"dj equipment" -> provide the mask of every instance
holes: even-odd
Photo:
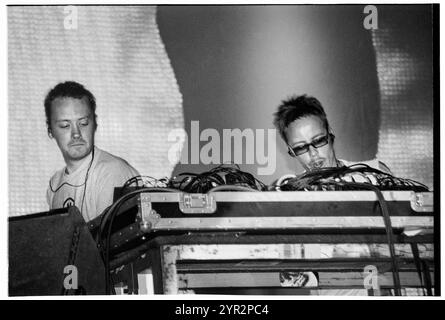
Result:
[[[83,218],[76,207],[61,209],[23,216],[9,218],[9,296],[27,296],[36,295],[40,296],[53,295],[93,294],[97,295],[105,293],[104,265],[95,241],[92,237]]]
[[[190,194],[178,192],[155,192],[151,189],[128,189],[123,194],[121,189],[114,192],[118,199],[108,213],[90,222],[89,226],[93,233],[105,234],[110,230],[109,238],[110,266],[113,273],[130,264],[133,274],[151,266],[153,275],[155,293],[178,293],[181,289],[215,293],[222,289],[246,288],[288,289],[282,280],[284,273],[296,273],[303,272],[316,274],[315,288],[364,288],[364,282],[369,274],[366,268],[373,265],[380,288],[394,289],[398,281],[403,288],[413,287],[418,288],[432,295],[434,284],[433,192],[383,191],[384,204],[374,192],[366,191],[258,192],[213,192],[205,194]],[[386,205],[389,211],[393,243],[388,243],[387,222],[382,216],[382,205]],[[397,271],[401,279],[390,277]],[[292,290],[301,289],[290,286]]]

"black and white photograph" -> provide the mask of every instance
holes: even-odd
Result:
[[[282,297],[286,299],[376,299],[400,297],[422,299],[441,296],[440,252],[439,5],[431,3],[403,4],[133,4],[11,4],[6,5],[7,113],[7,297],[104,297],[114,296],[175,297]],[[260,304],[221,305],[217,310],[182,306],[172,311],[177,315],[237,314],[268,315],[267,302]]]

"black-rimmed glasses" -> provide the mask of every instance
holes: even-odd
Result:
[[[292,156],[295,157],[303,154],[309,151],[309,147],[311,146],[315,148],[319,148],[328,144],[330,139],[332,140],[336,137],[332,134],[330,133],[326,135],[316,139],[311,142],[312,143],[301,145],[303,146],[298,146],[293,148],[289,146],[288,145],[289,149],[288,153]]]

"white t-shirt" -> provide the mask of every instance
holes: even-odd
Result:
[[[94,146],[94,160],[93,158],[93,151],[78,169],[68,175],[65,168],[59,170],[51,177],[47,192],[47,200],[50,210],[60,208],[71,206],[75,206],[78,208],[86,222],[91,220],[98,216],[109,206],[113,203],[113,198],[114,188],[122,186],[127,180],[140,174],[136,170],[123,159],[113,155]]]
[[[353,161],[348,161],[340,159],[338,159],[343,165],[348,166],[354,165],[357,164],[365,164],[375,169],[377,169],[387,173],[391,174],[391,172],[389,168],[382,162],[377,159],[370,160],[366,161],[357,161],[351,162]]]

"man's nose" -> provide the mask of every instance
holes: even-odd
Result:
[[[75,139],[79,139],[81,136],[81,132],[79,126],[75,125],[74,124],[72,131],[72,138]]]
[[[318,156],[318,152],[317,148],[313,147],[315,146],[309,145],[309,154],[311,157],[312,158],[316,156]]]

